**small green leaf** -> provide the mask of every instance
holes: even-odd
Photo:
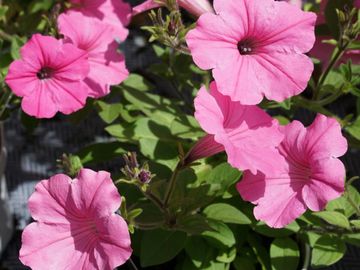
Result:
[[[221,221],[225,223],[242,224],[251,224],[251,220],[244,214],[241,211],[234,207],[228,204],[222,203],[218,203],[216,204],[212,204],[205,208],[203,212],[207,217],[212,219]]]
[[[129,76],[122,84],[128,87],[136,89],[142,91],[147,91],[152,89],[153,87],[145,78],[137,74],[132,73]]]
[[[203,233],[205,231],[211,231],[212,229],[208,224],[206,218],[199,214],[194,214],[196,215],[185,216],[187,217],[182,217],[177,220],[177,229],[181,230],[194,235]]]
[[[296,242],[289,238],[278,238],[273,241],[270,248],[270,253],[272,268],[274,270],[296,270],[299,262],[299,257],[300,255],[298,246]]]
[[[105,123],[110,124],[118,118],[121,113],[123,109],[123,107],[121,103],[117,103],[111,104],[106,103],[100,100],[99,99],[96,103],[97,107],[98,107],[99,115]]]
[[[216,247],[220,248],[221,249],[225,249],[234,246],[236,241],[233,233],[231,230],[225,223],[214,220],[208,220],[209,224],[209,226],[214,230],[212,231],[206,231],[201,234],[211,243]]]
[[[141,244],[140,257],[140,262],[142,267],[145,267],[162,264],[174,258],[185,246],[186,240],[187,238],[186,233],[177,231],[168,231],[157,229],[159,230],[147,231],[145,232],[142,238]]]
[[[312,258],[311,263],[312,267],[318,268],[328,266],[333,264],[340,260],[344,255],[346,250],[346,246],[344,242],[340,239],[333,236],[326,236],[319,238],[314,247],[312,254]]]
[[[315,212],[311,214],[318,217],[319,217],[326,221],[327,223],[344,228],[349,229],[350,229],[350,225],[348,219],[342,214],[338,212],[332,211],[323,211],[321,212]]]
[[[345,128],[348,133],[349,131],[350,135],[351,135],[358,140],[360,140],[360,116],[358,116],[353,123],[349,126]]]
[[[119,142],[110,142],[108,143],[99,143],[87,146],[78,152],[77,155],[80,157],[82,164],[85,164],[101,162],[105,162],[112,159],[116,157],[118,157],[127,152],[124,147],[125,145]]]
[[[263,222],[259,222],[254,226],[254,230],[259,233],[266,236],[271,237],[285,237],[295,233],[300,229],[299,225],[295,222],[294,222],[290,224],[284,228],[279,229],[271,228],[268,226]]]

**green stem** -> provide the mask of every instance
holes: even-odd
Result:
[[[338,46],[334,49],[331,60],[327,67],[325,71],[320,77],[319,81],[315,89],[313,97],[314,100],[318,100],[320,95],[320,91],[324,83],[330,72],[334,67],[338,61],[343,55],[347,47],[348,47],[349,43],[346,44],[340,48]]]
[[[129,263],[133,269],[134,270],[138,270],[138,269],[136,265],[130,257],[128,261]]]
[[[178,175],[181,168],[181,163],[178,163],[178,164],[173,173],[169,182],[169,184],[165,195],[163,204],[165,208],[167,208],[174,189],[176,185],[176,180]]]
[[[1,99],[0,108],[0,119],[1,119],[5,111],[13,96],[13,93],[9,91],[8,90]],[[5,98],[2,98],[4,97],[5,95]],[[4,99],[4,103],[3,101]]]
[[[302,266],[301,270],[308,270],[309,266],[310,266],[311,250],[310,245],[306,242],[305,241],[304,247],[304,251],[305,253],[303,266]]]
[[[9,34],[0,29],[0,39],[1,39],[11,42],[12,40],[12,36]]]
[[[163,202],[157,197],[149,191],[146,191],[142,193],[160,209],[160,211],[161,211],[165,213],[166,212],[165,209],[166,208]],[[141,191],[141,188],[140,189]]]

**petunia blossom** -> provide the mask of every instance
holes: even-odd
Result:
[[[67,12],[70,13],[76,11],[80,12],[87,17],[96,18],[106,23],[111,25],[115,29],[116,33],[121,40],[125,40],[128,34],[128,29],[124,26],[127,26],[131,19],[131,8],[129,4],[122,0],[71,0],[69,1],[75,5]]]
[[[80,109],[85,105],[87,96],[87,86],[82,82],[89,72],[89,65],[87,59],[87,52],[77,48],[71,44],[64,44],[60,41],[52,37],[36,34],[20,49],[21,59],[16,60],[10,65],[8,73],[5,80],[13,92],[19,97],[23,97],[21,105],[23,110],[28,114],[40,118],[51,118],[59,111],[65,114],[69,114]]]
[[[127,224],[121,216],[115,214],[121,203],[121,198],[107,171],[95,172],[89,169],[82,169],[77,178],[72,179],[66,175],[60,174],[54,176],[37,184],[28,204],[31,215],[35,221],[26,227],[22,235],[22,246],[20,250],[20,259],[22,263],[36,270],[49,269],[63,270],[67,269],[106,270],[111,270],[128,260],[132,252],[130,245],[130,237]]]
[[[313,12],[305,12],[293,5],[282,1],[278,2],[273,0],[214,0],[214,7],[216,14],[206,13],[198,19],[196,27],[187,34],[186,40],[194,61],[202,69],[207,70],[211,69],[219,90],[222,94],[230,96],[232,100],[239,101],[245,105],[254,105],[260,103],[264,96],[270,100],[282,101],[303,91],[306,87],[313,70],[313,64],[310,58],[305,55],[313,46],[315,39],[314,28],[316,16]]]
[[[213,7],[212,6],[208,0],[179,0],[177,1],[179,5],[179,6],[183,8],[195,16],[198,17],[203,14],[208,12],[213,13],[214,13]],[[158,3],[153,0],[148,0],[143,3],[138,5],[133,8],[133,16],[151,9],[161,7],[161,4]]]
[[[225,150],[228,157],[228,161],[232,166],[243,170],[248,169],[255,173],[259,170],[267,170],[271,171],[277,169],[272,161],[277,160],[282,158],[276,148],[282,140],[283,136],[279,129],[278,122],[270,117],[266,112],[255,106],[250,106],[242,105],[238,102],[231,101],[229,97],[222,95],[217,89],[215,82],[211,82],[209,93],[203,86],[199,91],[195,100],[195,116],[201,127],[209,134],[195,145],[187,158],[187,162],[191,162],[199,158],[214,154]]]
[[[60,33],[64,35],[66,43],[72,43],[79,48],[88,52],[88,59],[90,66],[90,72],[84,81],[88,87],[88,94],[90,97],[97,98],[104,96],[110,92],[110,86],[119,84],[128,77],[129,73],[125,66],[125,61],[124,56],[117,51],[118,46],[115,40],[116,35],[112,27],[98,20],[86,17],[78,12],[73,12],[68,14],[61,14],[58,19],[58,25]]]
[[[277,161],[282,171],[277,173],[266,171],[258,172],[256,175],[248,171],[245,172],[242,180],[237,184],[237,188],[243,199],[251,202],[255,204],[254,214],[256,218],[265,222],[271,227],[280,228],[285,226],[290,223],[305,212],[308,207],[313,211],[320,211],[325,207],[326,203],[340,196],[344,190],[345,170],[343,163],[337,157],[343,156],[347,149],[347,142],[341,133],[341,128],[339,124],[336,120],[319,114],[311,125],[307,129],[299,121],[294,121],[283,129],[285,137],[278,149],[285,159],[285,165],[282,160]]]

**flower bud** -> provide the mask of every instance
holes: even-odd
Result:
[[[210,13],[214,13],[213,7],[212,6],[209,2],[208,0],[178,0],[180,6],[186,10],[190,13],[197,17],[201,16],[202,14],[210,12]]]
[[[224,146],[216,142],[213,135],[206,135],[206,136],[202,138],[194,145],[185,158],[184,163],[185,164],[190,164],[193,162],[202,158],[209,157],[216,154],[225,151]]]

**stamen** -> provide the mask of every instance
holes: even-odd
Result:
[[[243,40],[238,43],[238,49],[241,55],[245,55],[252,54],[253,52],[253,46],[252,42],[251,42],[247,40]]]
[[[48,68],[49,67],[45,67],[43,68],[39,71],[38,71],[36,75],[37,75],[38,79],[42,80],[49,79],[51,77],[52,73],[52,69]]]

